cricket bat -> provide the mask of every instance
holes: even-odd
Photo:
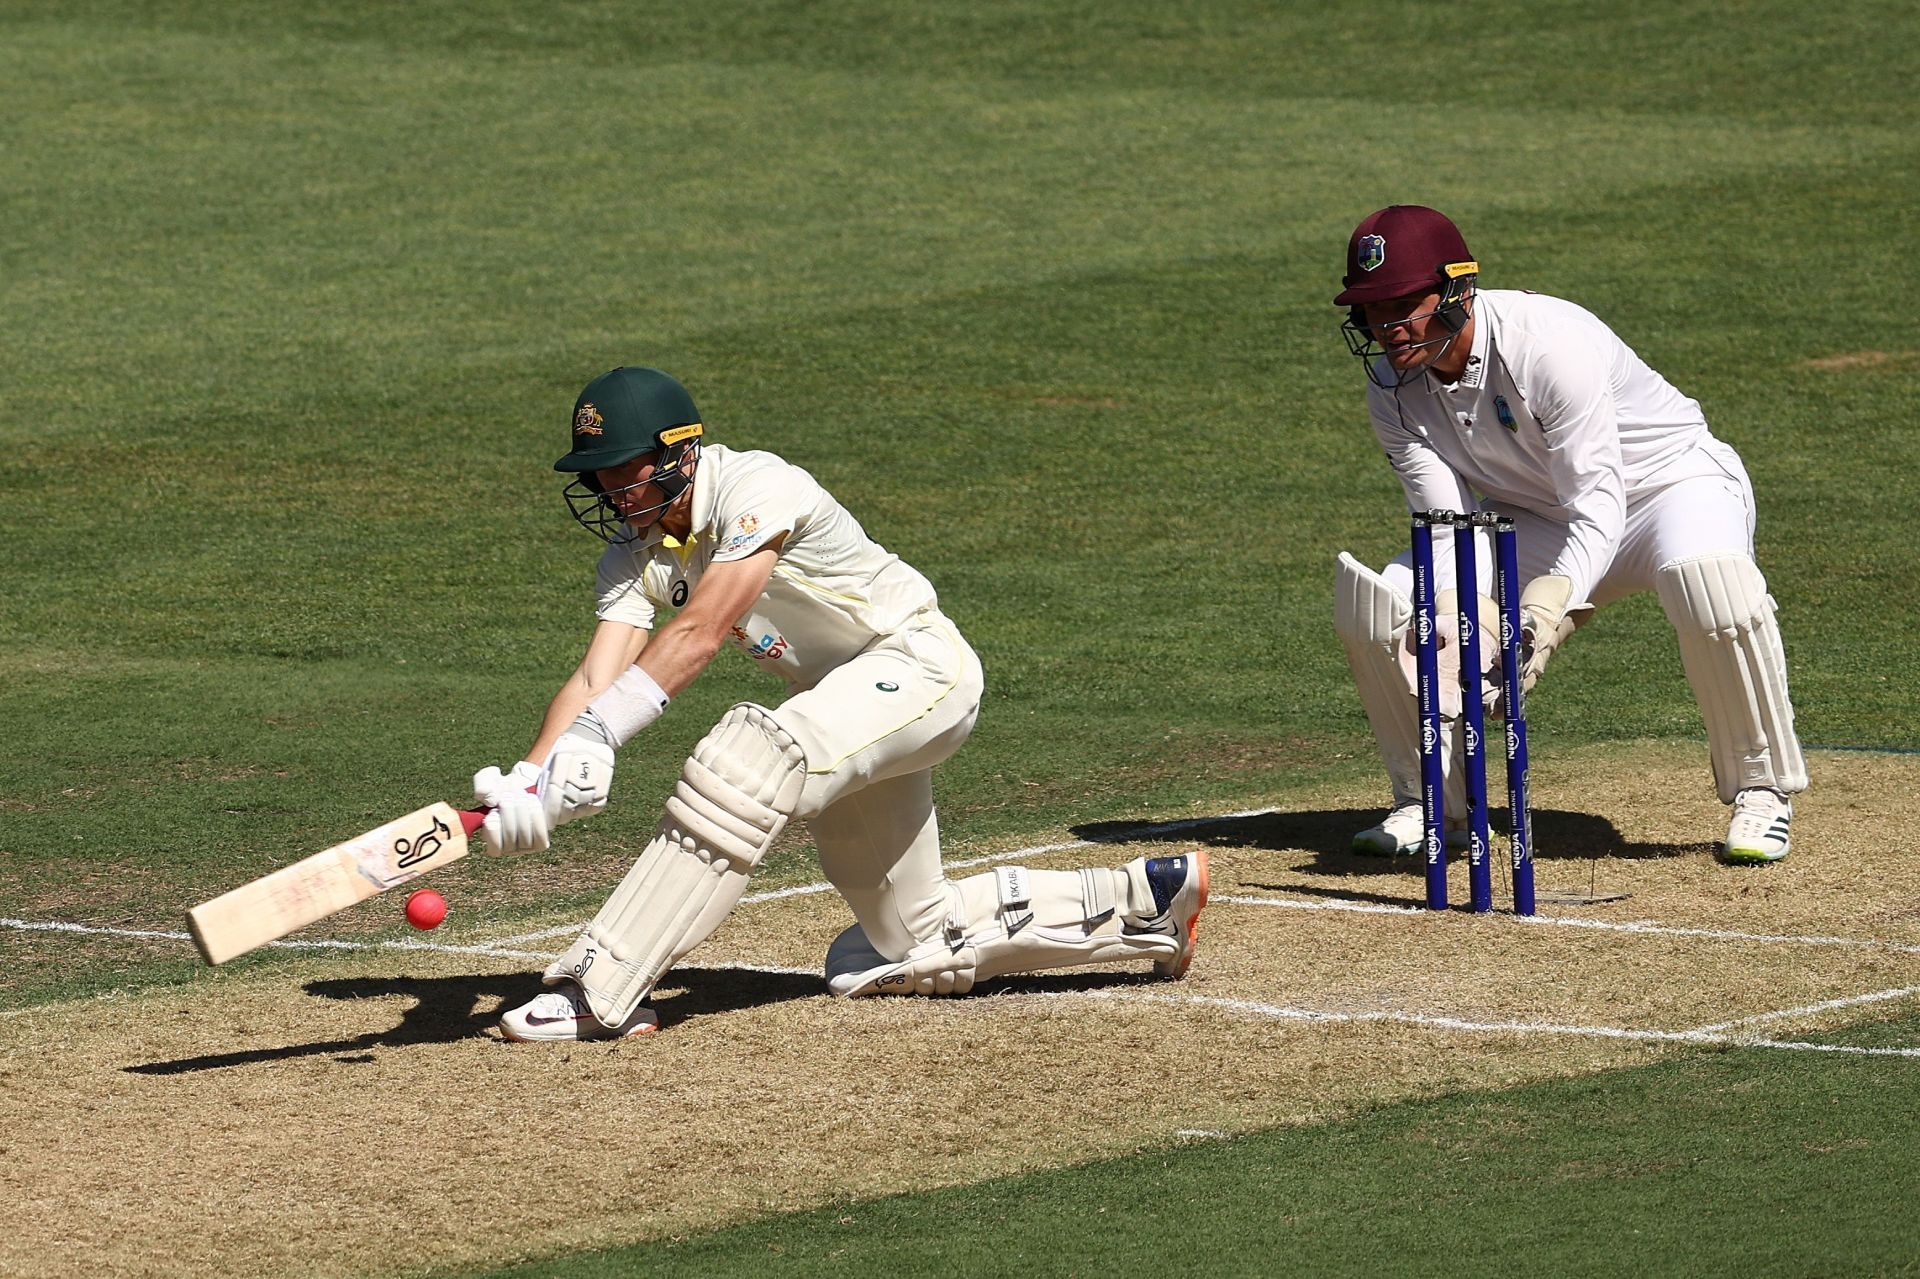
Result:
[[[189,929],[198,948],[208,964],[219,965],[386,890],[454,862],[468,854],[468,838],[479,829],[487,810],[458,810],[441,801],[267,875],[192,908],[188,913]]]

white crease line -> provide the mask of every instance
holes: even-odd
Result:
[[[1105,1000],[1218,1008],[1269,1019],[1318,1023],[1392,1023],[1471,1033],[1536,1034],[1878,1056],[1920,1058],[1920,1048],[1867,1047],[1766,1039],[1717,1033],[1722,1027],[1705,1027],[1678,1032],[1532,1022],[1475,1022],[1443,1015],[1393,1012],[1340,1013],[1270,1004],[1253,1000],[1127,991],[1048,992],[1027,997]],[[409,949],[550,959],[548,955],[470,947],[449,947],[417,941],[389,941],[378,943],[327,942],[270,944],[294,948]],[[774,974],[816,976],[818,969],[759,965],[740,962],[715,962],[684,967]],[[150,931],[105,929],[66,924],[23,925],[30,928],[185,939],[188,935]],[[1920,993],[1920,988],[1908,988],[1814,1006],[1820,1008]],[[0,1011],[0,1017],[24,1015],[52,1005],[37,1005],[27,1008]],[[0,925],[21,925],[23,921],[0,919]],[[1787,1010],[1779,1016],[1810,1010]]]
[[[266,943],[269,948],[304,950],[369,950],[384,949],[419,950],[455,954],[467,954],[547,960],[553,957],[549,954],[505,949],[488,943],[453,945],[413,939],[390,939],[373,942],[358,942],[324,939],[283,940]],[[58,921],[30,921],[0,917],[0,926],[29,931],[49,931],[158,940],[191,941],[190,933],[82,925]]]
[[[1771,943],[1880,949],[1907,954],[1920,954],[1920,945],[1875,939],[1817,935],[1761,934],[1685,927],[1638,922],[1619,922],[1544,915],[1518,916],[1503,913],[1495,917],[1518,925],[1581,928],[1644,935]],[[1341,901],[1316,901],[1221,894],[1210,898],[1215,903],[1294,909],[1447,917],[1450,912],[1430,912],[1425,908]]]
[[[1504,1033],[1549,1035],[1837,1053],[1853,1055],[1920,1058],[1920,1048],[1880,1048],[1775,1040],[1714,1033],[1702,1030],[1672,1032],[1600,1026],[1520,1022],[1475,1022],[1442,1015],[1390,1012],[1338,1013],[1268,1004],[1257,1001],[1196,996],[1163,995],[1118,991],[1060,992],[1057,997],[1101,999],[1119,1002],[1143,1002],[1214,1007],[1264,1018],[1319,1023],[1358,1023],[1385,1022],[1472,1033]]]
[[[491,956],[551,961],[556,953],[513,950],[490,945],[454,945],[415,939],[392,939],[364,942],[324,939],[309,940],[283,940],[267,943],[269,947],[285,949],[320,949],[350,951],[381,950],[404,950]],[[49,931],[181,941],[191,941],[189,933],[157,930],[142,930],[83,925],[61,922],[37,922],[0,918],[0,925],[35,931]],[[714,970],[734,970],[780,974],[819,976],[818,967],[787,968],[731,962],[704,963],[695,961],[679,967]],[[25,1009],[0,1010],[0,1016],[15,1015]]]
[[[172,940],[190,940],[189,934],[182,932],[128,929],[81,925],[58,921],[32,921],[10,918],[0,918],[0,926],[29,931],[52,931]]]
[[[1911,997],[1920,994],[1920,986],[1877,991],[1856,996],[1834,999],[1800,1007],[1772,1011],[1696,1027],[1693,1033],[1711,1033],[1724,1031],[1733,1027],[1814,1015],[1828,1011]]]
[[[1178,820],[1132,829],[1110,840],[1075,840],[1027,847],[1010,851],[944,863],[944,869],[950,871],[1098,845],[1104,843],[1121,843],[1220,822],[1270,814],[1279,810],[1268,808]],[[824,881],[804,885],[744,895],[736,905],[742,906],[832,891],[832,886]],[[510,945],[541,940],[578,931],[584,927],[584,923],[572,923],[538,931],[501,938],[490,944]]]
[[[823,977],[820,967],[786,967],[735,962],[700,962],[696,961],[683,962],[668,970],[659,983],[661,987],[672,988],[674,973],[685,970],[717,970],[784,975]]]

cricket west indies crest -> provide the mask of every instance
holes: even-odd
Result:
[[[1357,264],[1362,270],[1370,272],[1376,270],[1386,262],[1386,244],[1384,236],[1372,233],[1361,238],[1358,248]]]
[[[1511,432],[1517,432],[1517,421],[1505,397],[1501,395],[1495,395],[1493,401],[1497,417],[1501,425]]]

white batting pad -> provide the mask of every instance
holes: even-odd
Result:
[[[1152,912],[1152,899],[1142,871],[1137,885],[1131,883],[1130,869],[1036,870],[1008,865],[947,885],[949,912],[943,936],[919,944],[900,962],[889,962],[875,950],[858,924],[844,931],[828,950],[827,973],[831,993],[844,997],[884,994],[964,995],[978,982],[1005,975],[1133,959],[1166,960],[1179,950],[1178,940],[1164,935],[1125,931],[1128,910]]]
[[[1756,565],[1744,555],[1715,555],[1682,560],[1663,566],[1656,574],[1657,595],[1678,636],[1684,667],[1704,719],[1718,792],[1722,802],[1731,803],[1740,790],[1766,786],[1790,795],[1807,787],[1806,764],[1794,728],[1783,649],[1775,619],[1775,604]]]
[[[765,708],[744,702],[732,708],[698,744],[684,767],[656,834],[582,936],[545,973],[549,985],[570,979],[582,986],[594,1016],[607,1027],[621,1026],[666,970],[706,938],[739,901],[750,873],[786,826],[799,799],[807,771],[802,750]]]

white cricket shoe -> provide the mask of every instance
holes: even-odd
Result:
[[[569,982],[545,992],[503,1016],[499,1025],[506,1037],[517,1042],[586,1041],[611,1039],[655,1032],[658,1028],[658,1018],[652,1009],[641,1005],[618,1029],[610,1029],[601,1024],[590,1011],[584,995],[576,984]]]
[[[1424,834],[1424,814],[1422,805],[1416,802],[1395,808],[1376,825],[1356,833],[1352,838],[1351,851],[1360,855],[1386,857],[1417,855],[1421,852]]]
[[[1734,803],[1733,814],[1723,850],[1724,859],[1732,863],[1753,864],[1777,861],[1785,857],[1790,849],[1791,800],[1769,788],[1751,788],[1739,792]]]
[[[1153,972],[1162,978],[1177,979],[1184,977],[1192,961],[1198,934],[1198,916],[1207,903],[1209,887],[1208,855],[1203,849],[1186,854],[1144,860],[1143,873],[1152,894],[1155,914],[1138,921],[1128,932],[1160,934],[1174,939],[1179,947],[1172,956],[1154,961]]]

